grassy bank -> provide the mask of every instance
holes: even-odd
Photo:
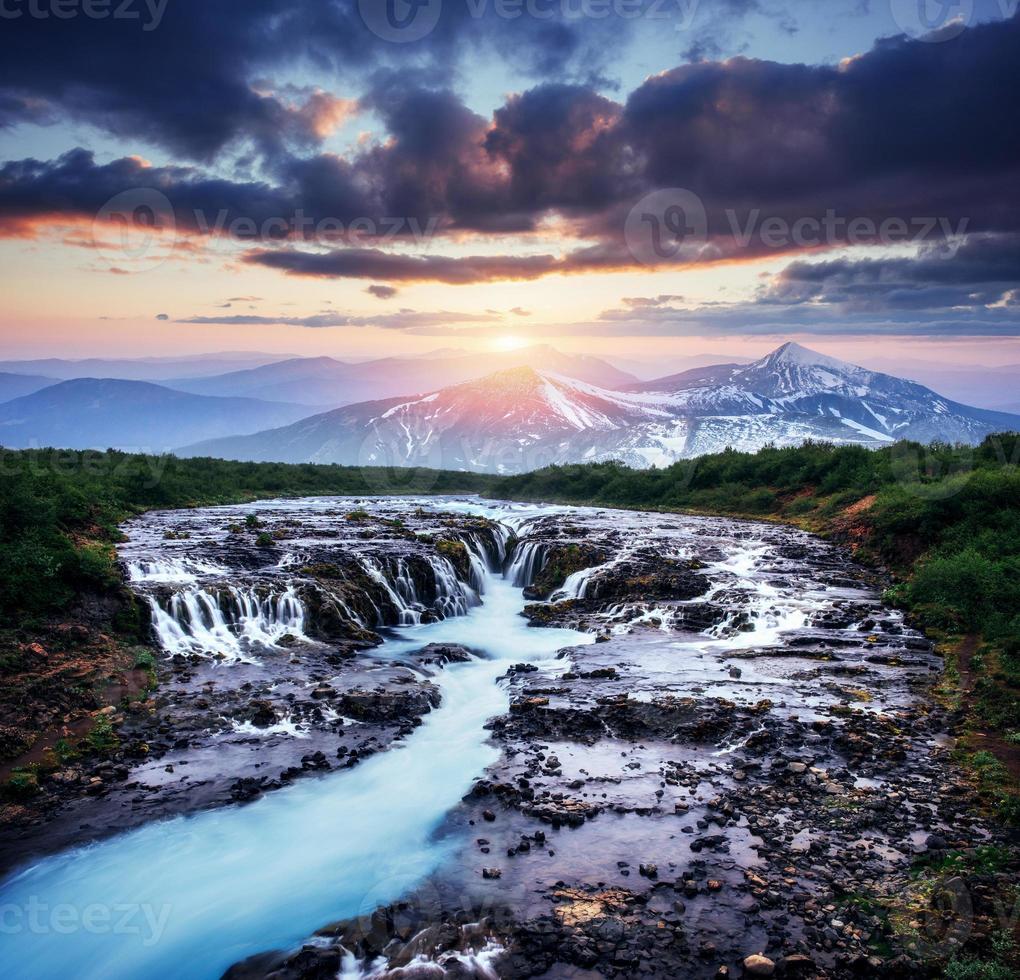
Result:
[[[997,808],[1016,823],[1020,818],[1020,549],[1020,435],[991,436],[978,447],[900,443],[875,451],[819,444],[749,453],[729,451],[682,462],[661,470],[635,470],[613,463],[553,467],[500,480],[492,492],[512,498],[720,514],[790,522],[848,544],[862,559],[888,567],[896,582],[887,596],[938,640],[949,666],[943,692],[966,716],[961,756]]]

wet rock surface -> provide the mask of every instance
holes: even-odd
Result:
[[[994,847],[1002,838],[977,815],[970,787],[952,770],[943,734],[951,722],[929,696],[941,666],[928,641],[879,602],[879,579],[822,542],[788,529],[705,519],[663,523],[648,514],[623,519],[655,524],[656,548],[625,546],[620,516],[585,512],[585,554],[606,555],[601,567],[550,584],[545,559],[561,553],[579,521],[577,513],[536,522],[517,546],[537,555],[523,577],[538,577],[548,598],[525,611],[534,624],[580,627],[604,642],[564,650],[554,667],[514,666],[503,676],[512,698],[509,712],[488,726],[502,754],[447,822],[465,840],[458,859],[382,917],[392,925],[371,950],[347,946],[348,927],[331,927],[316,939],[315,958],[346,947],[372,976],[405,976],[409,950],[438,921],[475,923],[475,948],[501,951],[491,962],[449,961],[450,942],[432,946],[429,976],[574,977],[938,977],[952,953],[1000,928],[993,894],[1008,895],[1015,863],[989,877],[919,878],[918,869]],[[271,977],[315,977],[308,948],[275,964]]]
[[[229,977],[782,977],[941,976],[948,957],[1001,929],[1000,907],[1019,870],[1004,850],[1001,832],[978,817],[970,789],[952,769],[946,735],[952,721],[930,696],[942,665],[927,641],[880,601],[881,580],[820,540],[787,528],[734,521],[564,508],[492,508],[494,520],[404,502],[319,500],[152,515],[132,524],[122,556],[164,648],[157,693],[116,725],[120,745],[97,789],[75,795],[43,828],[26,831],[3,855],[54,849],[174,813],[252,802],[297,780],[329,776],[410,737],[442,705],[442,671],[486,655],[484,648],[426,641],[395,657],[378,646],[390,631],[461,615],[478,602],[482,562],[526,591],[531,626],[576,628],[599,641],[564,649],[556,659],[498,666],[510,706],[486,726],[498,756],[437,831],[451,857],[397,902],[324,927],[298,948],[260,954],[232,967]]]

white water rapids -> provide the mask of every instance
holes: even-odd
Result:
[[[461,616],[403,630],[375,653],[398,656],[432,642],[456,643],[483,653],[485,658],[448,666],[437,675],[443,702],[402,745],[372,757],[355,769],[297,783],[242,807],[231,807],[152,824],[94,845],[46,858],[18,873],[0,888],[1,976],[24,980],[144,978],[217,978],[234,963],[257,952],[294,946],[327,922],[365,913],[408,892],[447,857],[449,846],[434,836],[440,823],[497,755],[483,727],[487,720],[508,710],[508,694],[497,681],[511,663],[549,661],[562,647],[593,641],[593,636],[559,629],[529,629],[521,613],[524,603],[521,591],[506,578],[478,569],[485,576],[483,601]]]

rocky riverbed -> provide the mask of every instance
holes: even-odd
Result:
[[[880,602],[880,582],[838,550],[795,529],[727,520],[484,503],[473,500],[346,500],[322,499],[149,515],[129,525],[121,558],[161,646],[160,686],[149,701],[114,720],[121,751],[41,828],[27,829],[15,843],[20,853],[51,851],[133,830],[76,869],[75,883],[110,866],[118,842],[183,855],[150,874],[184,875],[180,894],[204,895],[176,865],[197,859],[180,843],[208,826],[184,814],[239,814],[213,828],[233,842],[258,841],[230,871],[242,880],[229,895],[231,927],[218,928],[212,891],[201,935],[183,924],[153,949],[190,958],[188,976],[276,977],[506,977],[939,976],[947,958],[1009,925],[1014,868],[949,761],[948,719],[930,695],[941,666],[929,643]],[[279,842],[287,904],[276,907],[258,887],[267,834],[308,834],[308,847]],[[20,890],[67,890],[66,851],[6,886],[0,900],[16,902]],[[159,956],[141,949],[124,976],[162,976]],[[72,769],[60,778],[69,786],[86,778]],[[224,949],[195,962],[219,937]],[[62,975],[46,962],[34,976]]]

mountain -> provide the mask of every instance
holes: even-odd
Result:
[[[49,377],[11,373],[0,373],[0,402],[4,402],[30,394],[57,383],[57,379]]]
[[[775,432],[775,441],[785,445],[791,441],[783,430],[786,425],[810,429],[812,438],[873,444],[901,439],[977,442],[988,432],[1020,426],[1019,417],[958,404],[915,382],[876,372],[810,350],[796,343],[788,343],[749,365],[723,365],[689,372],[636,386],[638,390],[666,393],[680,413],[695,424],[687,452],[692,455],[715,450],[700,446],[717,444],[724,428],[736,449],[759,443],[763,432]]]
[[[955,401],[1000,411],[1011,411],[1016,409],[1016,393],[1020,388],[1020,364],[1011,364],[991,366],[979,365],[962,365],[911,360],[898,362],[877,356],[869,359],[869,363],[877,370],[895,369],[897,375],[920,383]]]
[[[338,462],[354,465],[420,466],[502,472],[518,472],[583,454],[582,446],[599,447],[607,435],[624,432],[661,414],[646,407],[642,399],[526,367],[516,367],[425,395],[365,402],[311,417],[286,427],[241,438],[214,440],[180,450],[185,455],[208,455],[247,460]]]
[[[425,393],[485,376],[497,371],[524,366],[551,371],[608,388],[634,383],[638,378],[598,358],[563,353],[549,346],[538,345],[518,350],[495,353],[436,352],[424,358],[387,358],[358,363],[345,362],[326,357],[292,359],[212,378],[184,379],[167,382],[171,387],[194,393],[227,396],[245,396],[304,404],[342,406],[367,400]]]
[[[63,448],[114,448],[161,452],[183,443],[230,434],[245,433],[292,422],[307,413],[308,407],[237,398],[220,398],[190,395],[150,383],[115,379],[76,379],[58,383],[0,405],[0,444],[12,448],[56,446]]]
[[[618,458],[636,466],[660,465],[730,447],[753,450],[768,444],[793,445],[811,439],[876,447],[900,438],[976,442],[992,431],[1020,428],[1020,417],[971,408],[952,402],[917,384],[864,369],[789,343],[756,362],[701,368],[615,391],[546,371],[520,367],[418,396],[364,402],[305,419],[292,425],[244,437],[213,440],[184,448],[181,453],[260,461],[331,462],[352,465],[410,465],[507,473],[524,471],[549,464]]]
[[[68,380],[78,378],[105,378],[162,382],[165,378],[185,375],[192,377],[218,374],[280,360],[280,354],[241,351],[170,357],[120,358],[92,358],[79,360],[56,358],[0,361],[0,371],[15,374],[41,374],[55,380]]]

